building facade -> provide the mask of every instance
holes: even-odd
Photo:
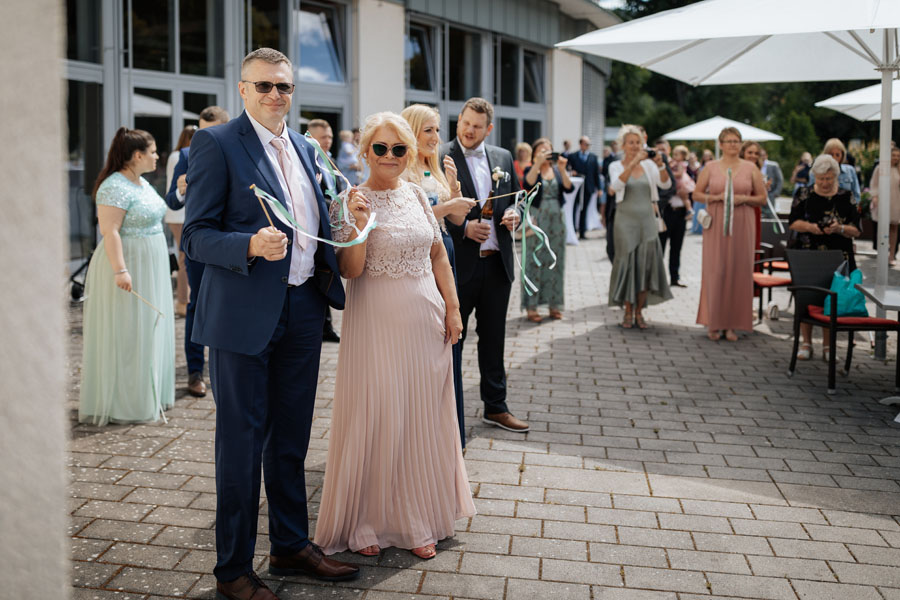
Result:
[[[165,185],[165,160],[186,124],[195,124],[202,107],[217,103],[236,116],[242,107],[237,90],[241,57],[262,45],[280,49],[294,62],[296,88],[289,124],[299,129],[310,118],[326,118],[336,131],[360,126],[367,115],[384,110],[398,111],[416,101],[432,105],[441,111],[443,138],[452,138],[459,110],[467,97],[483,96],[496,105],[495,128],[489,141],[511,149],[518,142],[549,135],[556,145],[585,133],[602,139],[605,85],[610,63],[553,48],[553,44],[591,30],[617,23],[617,18],[587,0],[67,0],[66,83],[67,89],[70,250],[73,259],[86,257],[95,245],[95,212],[89,193],[115,131],[121,125],[149,130],[155,136],[160,154],[159,168],[147,178],[162,192]]]

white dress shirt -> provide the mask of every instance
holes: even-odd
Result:
[[[277,136],[263,126],[247,113],[249,119],[265,151],[267,157],[277,177],[289,210],[294,213],[290,192],[278,159],[278,151],[271,142],[275,137],[282,137],[286,142],[286,148],[299,173],[308,233],[317,236],[319,228],[319,214],[314,185],[311,181],[295,148],[291,142],[286,124],[283,126],[281,134]],[[314,257],[317,246],[317,241],[307,238],[305,250],[296,243],[291,244],[289,252],[290,258],[290,269],[288,279],[289,285],[301,285],[315,273],[315,261]],[[294,240],[301,234],[294,232]]]
[[[470,156],[465,158],[468,168],[473,180],[478,198],[479,205],[483,207],[485,203],[485,199],[492,195],[492,178],[489,163],[486,154],[485,145],[483,141],[474,151],[482,153],[478,156]],[[496,232],[495,224],[493,218],[489,221],[490,229],[490,234],[487,240],[481,244],[480,250],[499,250],[499,245]],[[457,138],[457,142],[465,153],[466,149]]]

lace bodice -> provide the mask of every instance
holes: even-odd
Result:
[[[145,179],[141,178],[141,185],[135,184],[119,172],[115,172],[103,181],[97,191],[96,198],[97,204],[112,206],[126,211],[119,233],[123,237],[146,237],[163,232],[162,221],[167,207],[164,201],[155,190]]]
[[[400,187],[395,190],[375,191],[365,187],[359,188],[369,201],[371,212],[376,213],[377,227],[370,232],[366,245],[365,269],[369,276],[387,275],[394,278],[431,275],[432,269],[430,254],[432,245],[441,242],[441,233],[425,193],[419,186],[402,180]],[[345,223],[342,228],[333,230],[334,239],[340,242],[347,241],[353,229]],[[337,226],[338,206],[335,202],[331,210],[331,221]],[[352,213],[348,218],[355,223]]]

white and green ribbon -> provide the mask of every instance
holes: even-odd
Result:
[[[732,168],[728,168],[726,175],[726,182],[724,194],[723,236],[731,236],[733,232],[734,193],[733,176]]]
[[[287,209],[275,198],[254,184],[251,188],[258,199],[263,200],[279,221],[290,227],[300,234],[317,241],[339,248],[351,247],[365,242],[369,234],[377,225],[375,212],[371,214],[365,227],[361,231],[352,224],[351,225],[358,234],[355,239],[347,242],[338,242],[313,235],[308,232],[299,225]]]
[[[542,264],[537,254],[542,248],[546,247],[553,261],[548,268],[553,270],[557,263],[557,257],[550,246],[547,234],[538,226],[534,222],[529,211],[541,185],[537,183],[529,192],[521,191],[515,195],[514,207],[517,213],[520,202],[524,205],[523,224],[533,231],[538,240],[537,245],[531,254],[531,258],[537,266],[541,268]],[[522,261],[514,251],[514,255],[523,283],[523,288],[528,296],[534,295],[539,289],[527,275],[525,269],[525,264],[528,259],[528,247],[527,236],[523,227],[521,239],[522,247]]]
[[[351,226],[360,235],[360,231],[349,219],[349,210],[346,204],[346,199],[341,200],[335,188],[338,176],[344,180],[349,190],[352,186],[348,179],[336,166],[328,155],[321,147],[318,141],[307,131],[305,135],[308,142],[312,145],[331,177],[331,181],[336,183],[332,186],[325,185],[325,194],[331,200],[332,204],[339,203],[338,214],[338,223],[329,223],[332,229],[339,229],[343,227],[342,222]]]

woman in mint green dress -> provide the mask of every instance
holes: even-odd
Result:
[[[174,343],[173,302],[168,252],[162,224],[166,203],[141,175],[155,170],[158,157],[154,138],[147,131],[118,129],[111,145],[106,163],[95,184],[94,193],[102,239],[95,250],[87,272],[83,324],[83,353],[79,421],[97,424],[155,421],[174,404]]]

